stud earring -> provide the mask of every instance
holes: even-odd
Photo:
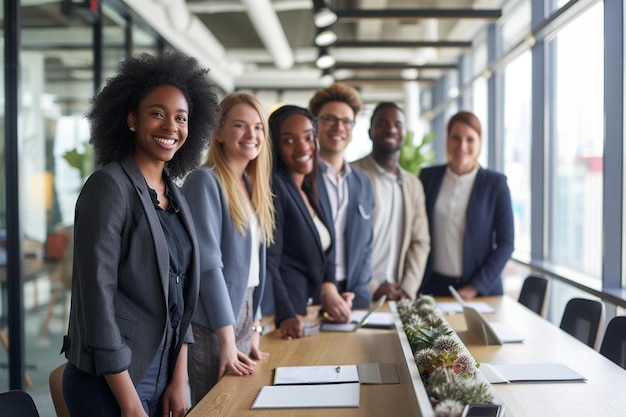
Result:
[[[131,132],[135,132],[136,130],[137,129],[133,126],[131,126],[130,129]]]

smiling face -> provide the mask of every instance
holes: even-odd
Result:
[[[320,157],[328,158],[338,154],[341,155],[352,139],[352,124],[354,120],[354,113],[351,107],[347,103],[339,101],[331,101],[322,106],[318,115],[318,136],[320,144]]]
[[[286,168],[292,176],[297,176],[302,178],[313,171],[316,149],[315,130],[309,118],[301,114],[296,113],[287,117],[282,123],[276,146],[278,146],[278,153]]]
[[[164,85],[155,88],[145,95],[139,103],[137,113],[129,112],[127,122],[129,126],[135,133],[135,146],[133,157],[138,164],[147,163],[164,163],[172,159],[177,150],[181,148],[187,138],[188,131],[189,107],[186,99],[180,90],[172,86]]]
[[[446,143],[448,157],[451,170],[458,175],[463,175],[468,173],[474,169],[478,164],[477,160],[480,153],[482,140],[478,132],[467,124],[462,122],[456,122],[450,127]]]
[[[404,140],[405,130],[405,117],[401,110],[394,107],[384,107],[379,109],[373,117],[369,133],[373,144],[373,149],[374,153],[383,154],[397,153],[400,149]]]
[[[253,107],[245,103],[240,103],[235,105],[230,109],[218,131],[216,137],[216,141],[222,144],[226,158],[230,161],[235,162],[240,162],[245,165],[258,156],[264,144],[265,133],[261,117]]]

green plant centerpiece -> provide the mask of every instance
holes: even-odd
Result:
[[[490,391],[490,385],[477,379],[477,369],[479,365],[469,353],[456,334],[442,318],[441,313],[437,310],[434,298],[430,296],[421,296],[414,302],[403,300],[397,303],[397,309],[418,369],[428,395],[437,417],[460,417],[466,404],[473,403],[493,403],[493,396]]]

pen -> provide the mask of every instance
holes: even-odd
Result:
[[[335,370],[336,370],[337,373],[340,373],[341,369],[340,366],[337,366]]]

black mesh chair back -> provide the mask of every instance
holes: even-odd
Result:
[[[33,400],[29,394],[24,391],[14,390],[0,393],[0,417],[39,417],[39,414]]]
[[[609,323],[606,329],[599,352],[626,370],[626,316],[619,316],[613,318]]]
[[[545,314],[548,300],[549,299],[548,294],[549,282],[547,278],[535,275],[529,275],[524,281],[519,295],[518,302],[537,314],[545,318]]]
[[[604,320],[604,304],[600,301],[578,298],[574,298],[569,300],[565,308],[560,325],[560,328],[589,346],[595,349],[599,331],[602,327]]]

